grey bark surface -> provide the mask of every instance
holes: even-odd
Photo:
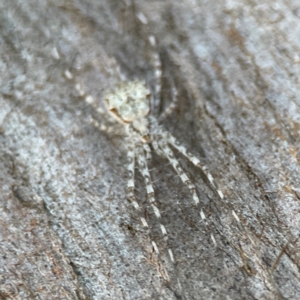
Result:
[[[198,0],[164,1],[112,1],[0,0],[0,234],[0,299],[300,299],[299,267],[300,193],[299,145],[300,131],[300,2],[288,0],[264,1],[202,1]],[[141,226],[138,215],[126,199],[126,149],[122,125],[115,124],[105,112],[103,93],[117,83],[116,69],[120,68],[127,78],[145,80],[153,89],[154,81],[152,59],[153,52],[148,41],[148,35],[155,35],[163,69],[161,101],[155,113],[158,117],[172,100],[171,88],[174,84],[178,91],[177,105],[172,114],[162,121],[163,126],[206,164],[225,196],[224,200],[217,198],[204,179],[201,172],[177,152],[176,155],[196,187],[208,222],[203,223],[187,189],[165,159],[154,154],[149,166],[156,189],[156,198],[169,234],[168,243],[163,240],[152,212],[145,198],[144,184],[138,171],[136,177],[137,195],[144,215],[151,226],[147,230]],[[78,83],[99,102],[100,113],[89,106],[75,88]],[[170,263],[167,253],[168,246],[174,251],[176,266]],[[156,241],[161,255],[156,255],[151,245],[151,240]],[[147,17],[148,23],[143,25],[136,16],[142,14]],[[100,130],[90,123],[91,115],[100,123]],[[67,69],[74,75],[69,81],[64,74]],[[168,272],[171,280],[166,281],[164,269]],[[211,241],[211,233],[216,238],[217,246]]]

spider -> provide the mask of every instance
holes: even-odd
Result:
[[[151,159],[151,149],[149,145],[151,145],[157,154],[167,159],[179,176],[184,184],[186,184],[190,191],[195,205],[199,207],[199,200],[194,186],[174,155],[172,148],[174,148],[181,153],[187,158],[196,166],[201,168],[213,189],[216,191],[220,198],[224,197],[206,166],[202,164],[198,158],[194,156],[168,132],[163,129],[158,123],[156,119],[150,115],[150,107],[151,93],[144,82],[138,80],[136,81],[125,81],[121,83],[113,90],[105,95],[105,102],[108,110],[112,116],[125,126],[127,135],[128,163],[127,167],[128,175],[127,191],[129,200],[137,211],[140,209],[135,197],[135,168],[136,164],[142,175],[146,185],[147,197],[156,217],[159,222],[161,231],[164,237],[167,238],[167,231],[165,227],[161,222],[161,215],[156,203],[154,190],[147,163],[147,160]],[[174,263],[174,257],[171,249],[167,249],[172,263]],[[202,209],[200,207],[200,214],[202,221],[206,218]],[[148,227],[147,221],[141,216],[141,221],[144,226]],[[156,243],[152,241],[153,247],[156,253],[159,253]],[[215,241],[212,235],[213,242]]]
[[[151,159],[151,146],[158,155],[167,159],[181,179],[182,182],[189,188],[194,204],[198,207],[200,202],[195,187],[187,175],[183,170],[173,151],[175,149],[202,170],[211,188],[223,200],[223,194],[218,187],[208,169],[197,157],[193,155],[171,134],[167,131],[159,124],[159,120],[151,115],[151,109],[156,103],[160,101],[159,97],[161,89],[161,77],[162,73],[159,55],[154,51],[152,58],[155,69],[155,73],[156,85],[152,93],[144,81],[138,80],[127,81],[116,65],[116,71],[121,83],[104,95],[106,107],[109,114],[125,127],[128,163],[127,166],[128,177],[127,188],[127,198],[132,204],[136,211],[140,211],[140,207],[135,196],[135,171],[136,167],[140,171],[146,186],[147,198],[151,206],[158,221],[161,232],[165,240],[169,239],[166,228],[161,221],[161,214],[157,205],[153,186],[147,162]],[[85,101],[97,111],[102,113],[102,109],[95,103],[93,97],[89,95],[85,92],[80,84],[76,84],[76,88],[81,96],[84,96]],[[174,101],[159,118],[161,119],[170,114],[175,106],[175,101]],[[148,36],[149,43],[155,49],[156,43],[154,36]],[[171,262],[175,265],[175,259],[172,251],[169,247],[168,252]],[[155,253],[159,255],[159,251],[156,243],[152,240],[151,242]],[[139,217],[144,227],[149,227],[145,217]],[[71,80],[74,76],[66,69],[65,74],[67,79]],[[200,210],[200,217],[204,221],[206,217],[201,207]],[[92,122],[96,127],[100,128],[100,124],[93,119]],[[211,235],[212,241],[216,244],[215,238]],[[177,94],[175,89],[172,94]]]

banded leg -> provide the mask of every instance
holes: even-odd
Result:
[[[151,151],[151,150],[148,144],[144,143],[143,146],[144,150],[146,153],[146,159],[149,160],[152,158]]]
[[[180,177],[183,183],[187,185],[191,193],[196,206],[199,206],[199,199],[197,195],[195,187],[191,182],[186,174],[185,174],[178,161],[175,157],[172,150],[170,148],[167,144],[168,143],[164,142],[159,141],[158,144],[160,148],[171,164]],[[200,215],[203,222],[206,218],[206,217],[201,207],[200,210]],[[211,238],[214,244],[217,245],[215,238],[213,234],[210,234]]]
[[[153,63],[155,70],[156,85],[155,90],[156,95],[158,98],[161,91],[161,81],[162,71],[162,67],[159,55],[157,52],[155,52],[152,57]],[[154,36],[152,35],[150,35],[148,39],[150,43],[150,44],[156,51],[156,40]]]
[[[167,140],[170,145],[176,149],[190,160],[193,164],[201,169],[205,175],[210,184],[213,189],[221,199],[225,198],[222,192],[218,187],[218,186],[214,180],[213,177],[206,166],[202,164],[200,160],[196,157],[186,150],[186,148],[177,141],[175,137],[168,133],[166,133]]]
[[[176,88],[173,83],[172,90],[172,101],[171,103],[160,116],[159,115],[158,122],[159,122],[166,118],[167,117],[171,114],[177,106],[177,97],[178,93]]]
[[[129,200],[135,209],[140,212],[140,208],[136,200],[135,193],[135,186],[134,179],[135,171],[134,173],[135,167],[135,146],[129,143],[128,148],[128,163],[127,168],[129,179],[128,178],[127,189],[127,196]],[[146,222],[145,218],[141,217],[141,221],[144,227],[148,227],[147,220]]]
[[[149,171],[145,157],[144,150],[142,146],[138,146],[140,147],[137,147],[137,156],[138,162],[140,169],[140,171],[144,179],[146,185],[147,197],[150,204],[158,221],[159,221],[159,225],[162,233],[166,241],[168,239],[167,235],[167,231],[165,227],[161,222],[161,215],[159,210],[156,204],[155,196],[154,195],[154,191]],[[172,263],[175,263],[173,253],[171,249],[169,247],[168,252]],[[152,241],[152,244],[154,249],[158,254],[158,249],[154,241]]]
[[[82,84],[80,83],[74,83],[74,86],[77,91],[79,96],[89,105],[94,108],[94,110],[102,116],[106,113],[105,112],[99,104],[95,101],[94,97],[86,92]],[[114,128],[106,125],[104,122],[100,122],[92,117],[91,115],[90,118],[90,123],[101,131],[110,132],[114,131]],[[64,75],[69,81],[73,81],[74,77],[72,73],[67,69],[66,71],[65,69]]]
[[[77,91],[80,97],[82,97],[87,104],[92,106],[100,115],[103,115],[104,111],[103,110],[95,101],[95,100],[92,95],[88,94],[85,90],[82,84],[83,83],[75,83],[75,88]],[[74,77],[72,73],[67,69],[66,71],[65,69],[64,75],[69,81],[73,81]]]
[[[183,170],[178,161],[175,157],[172,150],[168,146],[166,142],[158,141],[158,145],[164,155],[168,160],[171,164],[180,177],[183,183],[186,184],[190,191],[192,195],[193,200],[196,206],[199,206],[200,201],[196,192],[195,186],[193,185],[188,177]],[[205,215],[201,207],[200,209],[200,215],[202,219],[202,220],[206,219]]]
[[[162,86],[161,80],[162,78],[162,66],[161,61],[159,55],[158,51],[157,53],[156,41],[155,37],[151,34],[148,38],[150,44],[153,49],[152,58],[151,56],[153,67],[154,65],[154,75],[155,79],[154,94],[152,101],[152,110],[155,111],[159,107],[160,103],[161,86]]]
[[[153,139],[152,144],[153,147],[156,153],[161,156],[164,157],[164,154],[160,148],[159,149],[158,143],[156,139]]]
[[[156,39],[153,35],[149,35],[151,36],[148,36],[148,41],[153,50],[152,57],[151,56],[152,63],[154,67],[155,87],[154,88],[155,93],[152,102],[153,105],[152,110],[157,107],[159,106],[161,89],[161,85],[162,69],[161,61],[159,55],[157,51],[156,43]],[[148,20],[144,14],[142,12],[138,12],[136,15],[137,18],[143,25],[148,24]]]

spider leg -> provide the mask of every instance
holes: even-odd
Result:
[[[94,97],[86,92],[82,84],[83,83],[78,83],[74,82],[74,86],[77,91],[79,96],[90,106],[94,108],[97,113],[102,116],[104,115],[105,111],[99,105],[95,100]],[[97,121],[99,120],[94,119],[92,115],[89,118],[90,123],[101,131],[110,132],[114,131],[114,128],[106,125],[102,122]],[[64,76],[70,81],[75,81],[74,78],[73,74],[67,69],[66,69],[64,73]]]
[[[186,184],[190,191],[192,195],[193,200],[196,206],[198,206],[200,201],[199,200],[195,187],[190,180],[186,174],[183,170],[170,147],[169,147],[165,141],[159,140],[158,145],[165,157],[166,157],[173,167],[178,174],[184,184]],[[205,215],[201,207],[200,209],[200,215],[202,219],[202,220],[206,219]]]
[[[156,203],[153,186],[152,184],[150,175],[145,156],[144,149],[143,147],[139,146],[137,148],[137,156],[138,162],[140,169],[140,171],[144,179],[146,185],[147,197],[150,204],[159,223],[161,231],[165,239],[166,241],[167,239],[167,231],[165,227],[161,222],[161,215]],[[168,252],[172,263],[175,263],[173,253],[171,249],[169,247]],[[158,254],[158,249],[154,241],[152,241],[152,244],[154,249]]]
[[[153,139],[152,141],[152,145],[156,153],[161,156],[164,157],[164,154],[160,148],[159,149],[158,143],[156,139]]]
[[[178,92],[173,82],[172,87],[172,102],[170,104],[160,116],[159,115],[158,122],[160,122],[161,121],[170,115],[174,110],[177,106],[177,99]]]
[[[207,167],[203,164],[201,162],[198,158],[194,156],[189,152],[188,152],[186,148],[177,141],[175,137],[168,133],[167,132],[166,136],[168,143],[189,159],[193,164],[201,169],[206,177],[209,183],[213,189],[222,200],[224,196],[222,192],[218,187],[218,186],[214,180],[213,176],[212,176]]]
[[[135,188],[134,177],[135,171],[134,173],[135,167],[135,148],[134,144],[129,144],[128,147],[128,162],[127,169],[129,178],[127,184],[127,196],[129,200],[133,206],[137,211],[140,211],[140,208],[136,200],[135,193]],[[141,221],[144,227],[148,227],[147,220],[146,222],[145,218],[141,217]]]
[[[151,151],[151,150],[148,144],[144,143],[143,146],[144,150],[146,153],[146,159],[149,160],[152,158]]]
[[[161,61],[159,55],[158,51],[157,53],[156,41],[155,37],[151,34],[148,38],[149,43],[153,49],[152,58],[151,56],[152,63],[154,67],[154,75],[155,79],[154,94],[152,97],[152,102],[151,100],[152,106],[152,110],[155,111],[159,107],[160,103],[161,85],[162,85],[161,81],[162,75],[162,66]]]
[[[191,182],[188,177],[184,172],[175,156],[174,156],[173,152],[170,147],[169,147],[165,141],[159,141],[158,144],[164,154],[164,155],[172,165],[173,167],[180,177],[183,183],[187,185],[192,195],[194,201],[197,207],[199,207],[199,200],[195,187]],[[205,221],[206,217],[201,207],[200,210],[200,215],[202,220]],[[216,245],[217,245],[215,238],[213,234],[210,234],[212,240],[215,246]]]

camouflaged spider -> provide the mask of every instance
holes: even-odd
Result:
[[[128,157],[128,162],[127,166],[128,176],[127,191],[128,199],[136,210],[140,212],[140,208],[135,196],[135,172],[136,166],[142,175],[146,185],[147,197],[150,204],[159,223],[160,228],[165,240],[168,240],[167,231],[161,220],[161,214],[156,204],[154,189],[147,163],[147,160],[151,159],[151,151],[150,144],[159,156],[166,158],[175,170],[183,182],[189,188],[194,204],[198,207],[200,202],[194,186],[187,175],[183,170],[175,156],[172,147],[182,154],[196,166],[200,168],[205,175],[212,189],[223,199],[223,193],[219,189],[208,169],[197,157],[193,155],[173,136],[163,128],[155,117],[151,115],[151,102],[160,102],[161,82],[161,77],[162,73],[159,55],[154,51],[152,59],[155,70],[156,85],[152,93],[144,81],[139,80],[127,81],[116,65],[116,72],[121,82],[104,96],[106,106],[109,114],[125,127]],[[103,113],[102,109],[98,107],[92,96],[88,95],[80,84],[76,84],[76,88],[81,96],[83,96],[86,102],[94,107],[99,113]],[[176,104],[172,103],[160,117],[162,119],[171,113]],[[154,36],[149,36],[149,43],[155,49],[156,43]],[[168,253],[172,263],[175,263],[174,256],[172,251],[169,247]],[[66,69],[65,76],[71,80],[74,76]],[[155,252],[159,254],[158,247],[152,239],[152,245]],[[141,217],[141,221],[144,227],[149,227],[145,218]],[[201,207],[200,209],[200,216],[202,220],[206,219],[205,215]],[[101,127],[97,121],[91,120],[96,127]],[[211,235],[212,240],[216,244],[215,238]],[[175,99],[177,93],[174,87]]]
[[[166,158],[180,177],[183,183],[187,185],[191,193],[195,205],[199,206],[199,200],[194,186],[184,172],[178,161],[174,155],[172,148],[174,148],[185,156],[195,165],[201,168],[213,188],[222,199],[224,195],[218,188],[212,176],[209,172],[206,166],[201,163],[199,159],[187,151],[185,147],[178,142],[170,133],[166,131],[160,126],[155,118],[150,115],[150,104],[151,94],[145,83],[141,81],[124,81],[112,91],[105,96],[105,101],[110,114],[126,127],[127,138],[128,160],[127,168],[129,177],[127,187],[128,197],[136,210],[140,209],[135,197],[135,162],[137,159],[137,166],[142,175],[146,185],[147,195],[148,200],[159,222],[161,231],[164,237],[167,238],[167,231],[165,227],[161,222],[161,215],[156,203],[152,182],[146,160],[151,159],[151,150],[149,146],[151,144],[156,153],[161,156]],[[171,249],[167,249],[172,263],[174,263],[174,257]],[[204,220],[206,215],[200,207],[200,217]],[[146,228],[148,225],[145,218],[141,217],[141,221]],[[152,241],[154,250],[159,253],[156,243]]]

